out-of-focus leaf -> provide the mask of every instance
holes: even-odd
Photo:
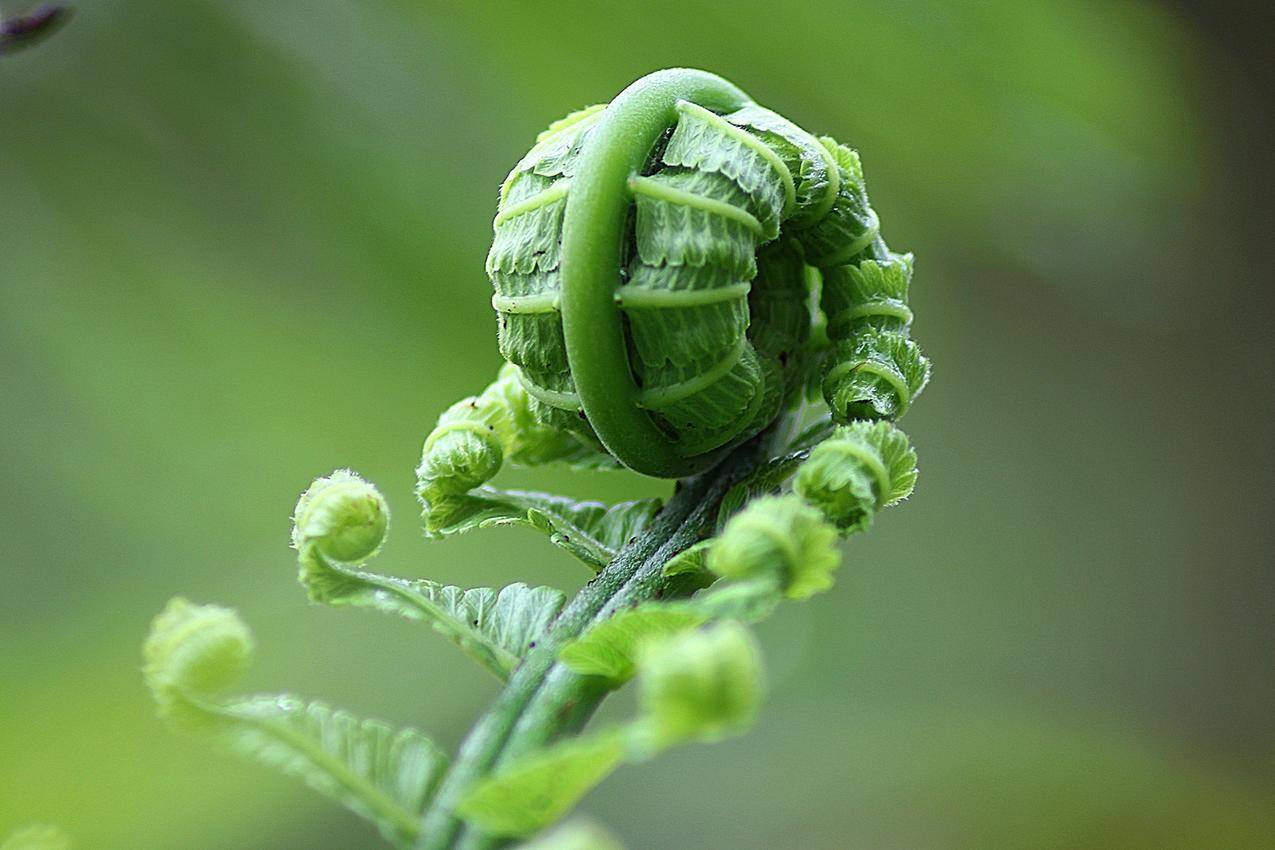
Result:
[[[673,603],[663,604],[649,604],[622,611],[598,623],[562,649],[559,656],[566,665],[578,673],[603,677],[615,687],[629,680],[636,671],[638,653],[643,642],[666,638],[681,631],[700,625],[707,617],[690,607]]]
[[[288,695],[223,698],[216,696],[244,671],[252,655],[252,635],[235,610],[213,605],[197,605],[176,597],[155,617],[143,646],[144,676],[162,716],[178,727],[209,733],[233,750],[300,779],[319,792],[376,824],[386,839],[405,847],[417,835],[419,814],[445,769],[448,760],[427,737],[413,729],[395,730],[377,721],[360,719],[347,712]]]
[[[791,493],[781,496],[766,496],[755,500],[729,521],[710,549],[708,561],[710,569],[719,575],[732,580],[771,577],[789,598],[800,599],[828,589],[833,584],[833,575],[840,562],[840,554],[836,546],[836,530],[819,511]]]
[[[578,803],[580,799],[618,766],[625,756],[625,738],[619,731],[613,730],[599,734],[565,740],[546,749],[525,755],[474,786],[463,798],[458,808],[459,814],[485,831],[499,836],[523,836],[532,834],[552,824]]]
[[[644,742],[655,750],[686,741],[715,741],[740,733],[752,723],[761,697],[761,660],[756,641],[745,627],[736,622],[726,621],[698,630],[684,632],[662,641],[648,644],[639,663],[641,691],[640,700],[642,715],[636,728]]]

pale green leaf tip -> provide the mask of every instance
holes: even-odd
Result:
[[[535,142],[540,143],[577,123],[582,120],[586,119],[605,109],[608,103],[590,105],[570,113],[564,117],[553,121],[547,129],[538,134]]]
[[[353,563],[369,558],[379,550],[387,534],[390,515],[386,500],[375,487],[350,470],[340,469],[327,476],[316,479],[300,498],[295,509],[292,543],[299,551],[311,543],[322,553],[336,562]]]

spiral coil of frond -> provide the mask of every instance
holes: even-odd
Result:
[[[805,382],[813,317],[808,302],[808,268],[824,272],[824,311],[830,311],[827,392],[837,418],[895,418],[922,387],[927,367],[906,341],[906,285],[891,297],[902,303],[903,324],[881,330],[889,338],[861,340],[860,329],[878,327],[874,304],[860,301],[858,278],[879,274],[869,263],[911,270],[911,260],[891,255],[880,239],[878,219],[868,202],[857,154],[827,138],[817,138],[785,118],[748,100],[728,83],[701,72],[674,71],[650,75],[606,105],[587,108],[554,123],[504,180],[488,263],[502,355],[517,368],[540,421],[599,440],[621,463],[648,474],[674,478],[702,468],[773,421]]]

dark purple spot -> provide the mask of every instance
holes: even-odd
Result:
[[[44,5],[27,14],[8,18],[0,22],[0,55],[31,46],[54,32],[69,20],[72,12],[71,7],[55,5]]]

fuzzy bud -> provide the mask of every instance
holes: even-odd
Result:
[[[757,498],[729,521],[709,552],[708,565],[711,571],[727,579],[737,580],[767,576],[774,577],[788,598],[803,598],[831,587],[833,571],[839,566],[840,557],[836,545],[836,532],[818,510],[805,504],[795,495]]]
[[[253,652],[253,640],[249,629],[234,610],[214,605],[197,605],[179,597],[171,600],[160,614],[156,616],[143,646],[144,677],[153,694],[162,715],[168,717],[181,713],[183,697],[214,694],[232,684],[247,668]]]
[[[322,554],[340,563],[355,563],[370,557],[380,548],[387,534],[389,519],[389,510],[385,499],[374,486],[349,470],[337,470],[329,476],[316,479],[299,500],[294,513],[293,546],[299,550],[309,543],[315,543]]]
[[[654,749],[686,741],[715,741],[740,733],[753,721],[760,699],[762,673],[760,654],[755,640],[747,629],[737,622],[725,621],[702,629],[683,632],[666,639],[644,645],[640,656],[641,684],[640,700]]]
[[[792,488],[801,498],[821,511],[826,518],[845,533],[862,530],[868,526],[879,509],[895,504],[910,495],[917,479],[916,456],[905,433],[888,422],[856,422],[848,426],[838,428],[830,438],[814,448],[795,476]]]
[[[417,473],[423,497],[427,499],[463,494],[491,479],[501,468],[504,458],[503,448],[492,423],[484,420],[495,418],[479,404],[480,399],[466,399],[454,405],[440,417],[439,423],[426,439]]]
[[[816,446],[798,471],[793,483],[794,490],[802,499],[822,512],[825,517],[845,533],[863,530],[869,526],[877,510],[880,485],[872,472],[881,466],[854,441],[832,439]]]

